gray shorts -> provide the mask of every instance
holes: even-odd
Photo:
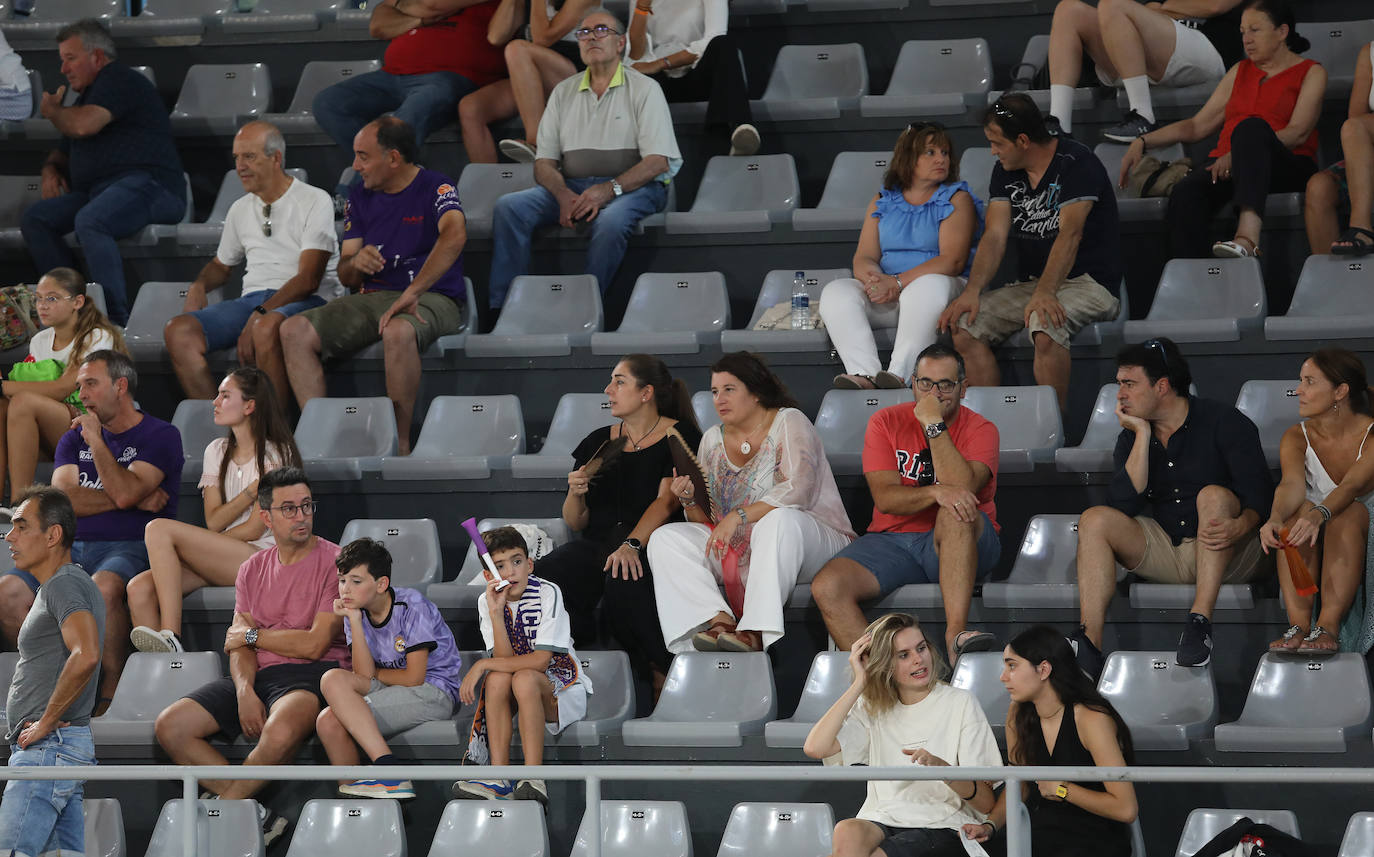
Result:
[[[391,737],[426,722],[450,719],[454,710],[454,702],[446,692],[429,683],[423,683],[418,686],[386,685],[374,677],[365,699],[371,709],[379,730],[384,738]]]
[[[998,345],[1025,327],[1032,336],[1037,332],[1043,332],[1065,349],[1069,349],[1072,337],[1087,324],[1115,319],[1120,309],[1120,301],[1088,274],[1065,279],[1055,296],[1064,309],[1066,317],[1065,326],[1051,327],[1037,314],[1033,315],[1029,327],[1024,322],[1024,309],[1037,285],[1035,280],[1011,283],[984,293],[980,299],[979,313],[971,325],[966,314],[961,316],[960,323],[972,337],[992,346]]]

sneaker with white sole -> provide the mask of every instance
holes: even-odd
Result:
[[[512,783],[508,780],[461,780],[454,783],[452,787],[452,794],[456,799],[508,800],[512,799],[514,789]]]
[[[746,123],[736,127],[732,133],[730,141],[731,145],[730,156],[751,156],[758,152],[761,141],[759,132],[754,125]]]
[[[339,794],[348,796],[368,798],[388,798],[400,800],[412,799],[416,797],[412,781],[407,780],[393,781],[366,779],[343,784],[338,787]]]
[[[263,839],[264,847],[269,846],[281,837],[286,831],[289,824],[288,819],[280,815],[270,808],[258,802],[257,809]]]
[[[514,800],[536,800],[547,808],[548,802],[548,796],[545,781],[538,779],[525,779],[518,782],[514,791]]]
[[[186,651],[176,634],[168,630],[157,630],[141,625],[134,628],[130,633],[130,642],[140,652],[179,653]]]
[[[1104,130],[1103,135],[1106,139],[1115,142],[1129,144],[1139,137],[1156,130],[1160,127],[1158,123],[1149,121],[1134,110],[1130,110],[1126,115],[1121,123]]]
[[[533,163],[536,158],[536,149],[529,142],[518,139],[510,138],[501,140],[498,145],[500,152],[518,163]]]

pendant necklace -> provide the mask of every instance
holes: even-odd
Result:
[[[647,433],[642,435],[637,443],[628,432],[628,428],[623,419],[621,425],[621,433],[623,437],[629,441],[636,451],[641,451],[640,443],[653,433],[657,428],[661,421],[661,414]]]
[[[741,453],[747,456],[752,452],[753,448],[748,439],[763,426],[762,422],[748,433],[745,438],[741,443],[739,448]],[[765,420],[766,422],[767,414],[765,410]]]

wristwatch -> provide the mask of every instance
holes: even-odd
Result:
[[[265,306],[260,304],[253,308],[253,312],[260,314],[265,316],[268,312]]]
[[[735,511],[739,518],[742,525],[750,523],[745,507],[738,507]]]
[[[245,644],[256,649],[259,637],[259,628],[250,628],[245,634]]]
[[[636,538],[631,537],[624,540],[623,544],[631,547],[637,551],[642,553],[643,547],[642,541]]]
[[[617,179],[611,179],[611,186],[615,197],[619,197],[623,195],[624,191]]]
[[[1066,783],[1062,783],[1056,787],[1055,795],[1062,801],[1067,801],[1068,787]]]
[[[928,439],[935,439],[947,430],[947,424],[943,421],[939,421],[926,426],[924,430],[925,434]]]

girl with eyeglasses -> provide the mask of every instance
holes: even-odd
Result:
[[[144,530],[150,568],[129,581],[127,595],[133,629],[129,638],[136,649],[148,652],[183,652],[179,638],[183,596],[204,586],[234,586],[240,565],[252,555],[275,544],[273,536],[256,508],[260,475],[281,467],[302,467],[301,458],[283,410],[266,373],[255,367],[240,367],[224,378],[214,401],[214,422],[227,428],[225,436],[215,439],[206,447],[200,486],[202,491],[206,528],[170,519],[155,519]]]
[[[31,338],[25,364],[54,364],[12,369],[11,378],[0,385],[0,490],[3,490],[7,465],[12,495],[33,482],[41,449],[50,453],[76,417],[85,412],[77,396],[77,372],[85,355],[107,349],[128,354],[120,328],[109,321],[88,295],[85,280],[72,268],[56,268],[41,277],[35,288],[39,321],[44,327]],[[48,375],[49,380],[13,380],[28,373]]]

